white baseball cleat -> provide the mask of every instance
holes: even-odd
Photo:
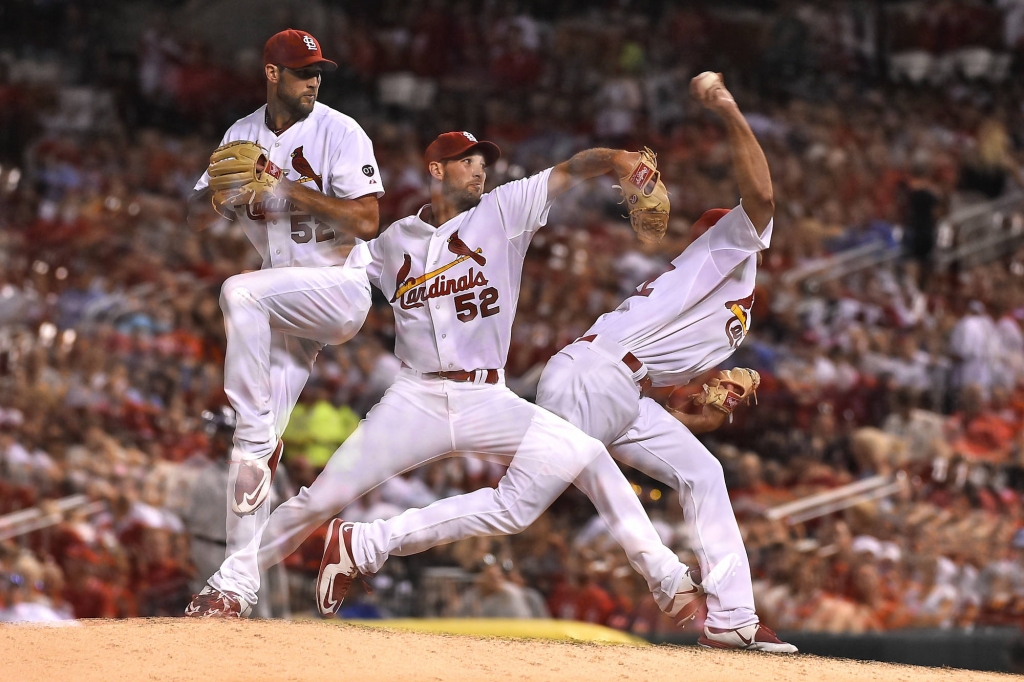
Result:
[[[682,580],[674,596],[670,607],[666,610],[666,614],[673,618],[677,626],[681,626],[695,617],[700,607],[701,598],[706,594],[701,584],[701,573],[699,567],[693,567],[684,572]]]
[[[355,564],[351,547],[353,523],[347,523],[335,518],[329,525],[325,544],[324,555],[319,569],[316,587],[318,611],[324,616],[332,615],[337,613],[355,578],[361,576]]]
[[[274,477],[283,453],[283,441],[279,440],[278,444],[273,452],[257,459],[238,461],[239,467],[232,497],[232,509],[236,514],[245,515],[255,512],[268,498],[270,494]]]
[[[724,629],[705,626],[704,633],[698,640],[698,644],[707,648],[759,651],[773,653],[797,653],[798,649],[794,645],[781,641],[771,629],[758,623],[734,629]]]

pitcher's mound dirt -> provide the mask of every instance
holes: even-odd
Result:
[[[752,653],[708,651],[692,647],[640,647],[442,635],[383,630],[319,621],[200,621],[181,619],[139,619],[90,622],[80,627],[0,626],[0,677],[6,682],[126,682],[130,680],[225,682],[295,681],[348,682],[523,680],[604,682],[610,680],[645,682],[660,680],[711,682],[739,680],[744,682],[804,680],[838,682],[1010,680],[1006,675],[864,663],[807,656],[786,657]]]

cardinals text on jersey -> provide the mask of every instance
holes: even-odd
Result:
[[[408,366],[421,372],[504,368],[511,339],[511,327],[519,295],[524,255],[534,234],[546,220],[548,170],[537,175],[502,185],[483,195],[479,204],[435,228],[417,214],[394,223],[367,244],[367,276],[392,302],[396,327],[396,355]]]

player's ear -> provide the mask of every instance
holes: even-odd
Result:
[[[431,161],[428,165],[428,172],[431,176],[433,178],[440,181],[444,179],[444,168],[442,163],[438,161]]]
[[[266,64],[264,68],[265,68],[265,73],[266,79],[270,82],[277,83],[280,79],[280,70],[278,66],[273,64]]]

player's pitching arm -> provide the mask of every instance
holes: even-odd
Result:
[[[769,168],[764,152],[731,94],[725,87],[720,74],[705,72],[692,79],[690,85],[691,95],[704,106],[718,114],[724,124],[733,159],[734,173],[743,202],[744,210],[759,233],[766,228],[774,213],[774,196]]]
[[[640,158],[640,153],[602,148],[594,148],[579,152],[569,159],[555,166],[550,174],[548,184],[548,198],[553,199],[586,180],[612,172],[619,178],[627,174]]]
[[[355,199],[342,199],[327,196],[293,181],[281,179],[275,190],[275,195],[286,199],[300,211],[311,214],[320,220],[353,236],[368,240],[376,236],[379,225],[379,213],[377,197],[371,194]],[[200,231],[209,226],[217,213],[233,220],[234,209],[229,206],[214,206],[212,200],[214,192],[208,187],[193,192],[188,201],[188,224],[193,230]]]

